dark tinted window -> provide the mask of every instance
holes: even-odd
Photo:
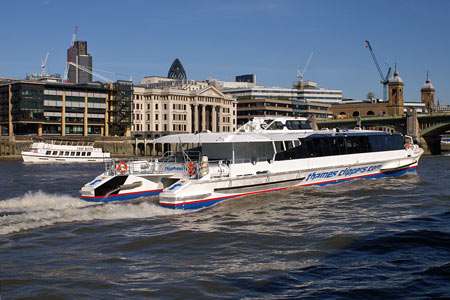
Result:
[[[338,141],[336,137],[332,137],[329,139],[332,155],[339,155],[340,153],[339,148]]]
[[[337,137],[337,141],[340,153],[341,154],[347,154],[347,152],[344,138],[342,137]]]
[[[309,157],[313,157],[318,155],[315,154],[313,142],[311,139],[307,139],[305,140],[306,144],[307,152]]]
[[[300,139],[300,145],[282,152],[279,145],[277,145],[277,149],[276,160],[283,160],[313,157],[327,156],[348,154],[357,153],[362,153],[405,149],[402,137],[397,134],[390,135],[388,134],[377,134],[379,135],[344,136],[339,136],[313,137],[304,139]],[[292,142],[287,142],[287,148],[292,147]]]
[[[315,153],[317,155],[313,155],[320,157],[320,156],[324,156],[324,154],[321,143],[321,139],[319,138],[314,138],[313,141]]]
[[[319,138],[322,148],[324,157],[325,156],[329,156],[333,155],[332,152],[330,144],[330,139],[329,137]]]

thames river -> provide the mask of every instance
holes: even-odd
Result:
[[[207,209],[187,212],[160,208],[155,201],[101,205],[85,202],[80,199],[79,189],[103,170],[103,164],[26,165],[18,161],[0,161],[0,299],[262,299],[437,299],[450,298],[450,156],[426,156],[421,159],[417,173],[395,178],[357,180],[336,185],[301,188],[229,200]]]

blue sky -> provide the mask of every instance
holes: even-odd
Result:
[[[2,1],[0,64],[0,75],[23,78],[26,73],[41,72],[41,62],[48,51],[47,72],[64,74],[66,51],[70,44],[74,26],[78,26],[77,40],[88,40],[88,51],[93,57],[94,69],[117,73],[100,73],[112,80],[133,78],[136,83],[143,77],[153,75],[166,76],[172,62],[176,57],[181,60],[189,79],[202,80],[208,78],[232,81],[235,75],[255,73],[259,85],[289,87],[296,78],[296,70],[303,67],[312,51],[314,54],[304,79],[316,81],[320,87],[343,90],[343,97],[361,99],[371,90],[378,97],[382,97],[382,87],[379,75],[364,41],[369,39],[384,73],[387,63],[392,66],[397,62],[399,73],[405,83],[405,101],[420,101],[420,89],[424,82],[428,70],[441,104],[450,104],[450,17],[450,1],[443,0],[419,1],[412,0],[380,1],[321,0],[313,1],[258,1],[254,0],[226,1],[113,1],[67,1],[47,0],[23,1]]]

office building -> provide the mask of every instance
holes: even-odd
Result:
[[[131,107],[132,87],[130,82],[118,82],[110,84],[92,83],[76,84],[26,80],[11,80],[0,82],[0,131],[2,135],[32,135],[43,136],[47,135],[56,136],[87,136],[91,135],[100,136],[116,135],[121,136],[130,134],[131,124]]]
[[[68,74],[68,79],[70,83],[85,83],[92,82],[92,73],[87,72],[89,71],[92,72],[93,64],[92,60],[92,56],[88,53],[86,41],[75,41],[73,48],[69,48],[67,51],[67,60],[72,62],[75,66],[70,64]]]

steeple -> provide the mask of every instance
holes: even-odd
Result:
[[[393,76],[389,79],[388,88],[389,92],[388,99],[388,114],[392,115],[403,116],[403,90],[404,84],[402,79],[399,75],[397,68],[397,64],[395,64],[395,68]]]
[[[435,105],[434,103],[435,91],[434,87],[431,83],[429,76],[429,71],[427,71],[427,75],[425,84],[422,86],[421,91],[421,102],[424,103],[426,108],[429,113],[433,110]]]

